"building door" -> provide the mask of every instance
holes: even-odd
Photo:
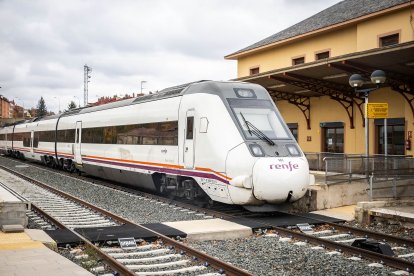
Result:
[[[82,123],[81,121],[77,121],[76,123],[75,134],[74,153],[75,162],[78,164],[82,164],[81,149],[81,143],[82,127]]]
[[[193,169],[194,165],[194,140],[195,136],[194,115],[195,114],[194,110],[188,110],[186,114],[186,126],[185,133],[184,152],[183,157],[184,155],[184,164],[185,168]]]
[[[405,119],[387,119],[387,150],[388,154],[393,155],[405,155]],[[384,120],[375,120],[376,126],[378,140],[377,138],[377,154],[385,154],[385,150],[384,127]]]
[[[344,153],[344,130],[343,123],[324,123],[322,126],[322,150],[323,152],[340,153]]]
[[[297,142],[298,140],[298,123],[289,123],[287,124],[289,129]]]

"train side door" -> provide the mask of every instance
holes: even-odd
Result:
[[[75,134],[74,153],[74,158],[76,163],[78,164],[82,164],[81,148],[81,144],[82,126],[82,121],[77,121],[76,123]]]
[[[195,135],[194,117],[195,113],[194,110],[188,110],[186,114],[186,126],[185,131],[184,148],[184,154],[183,152],[184,160],[184,164],[185,168],[191,169],[194,168],[194,151]]]
[[[30,136],[31,134],[30,139],[30,150],[32,157],[34,153],[34,132],[32,129]]]
[[[7,153],[8,145],[8,140],[9,136],[7,130],[4,135],[5,139],[4,137],[4,153]]]

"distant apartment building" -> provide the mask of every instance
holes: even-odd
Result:
[[[10,101],[6,98],[4,96],[0,95],[0,118],[5,119],[10,118]]]
[[[304,151],[311,152],[327,152],[357,154],[364,153],[364,98],[362,93],[357,93],[349,84],[349,77],[356,73],[362,75],[366,80],[365,87],[373,87],[369,80],[372,72],[378,69],[383,70],[387,76],[387,81],[381,88],[370,93],[369,102],[388,103],[389,109],[387,124],[387,154],[414,154],[411,142],[414,123],[414,2],[407,0],[344,0],[288,28],[225,57],[227,59],[237,60],[238,76],[237,80],[261,84],[268,90],[289,127]],[[369,119],[370,154],[383,154],[385,149],[384,128],[384,119]]]

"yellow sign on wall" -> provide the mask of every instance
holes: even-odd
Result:
[[[368,103],[367,108],[367,114],[368,118],[372,119],[383,118],[388,118],[388,103]]]

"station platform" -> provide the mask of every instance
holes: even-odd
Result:
[[[5,276],[31,276],[35,274],[38,275],[60,275],[64,276],[75,275],[94,275],[44,245],[43,242],[53,242],[43,235],[41,230],[35,231],[29,231],[31,230],[20,233],[6,233],[0,232],[0,275]]]
[[[367,224],[371,223],[374,218],[377,218],[385,220],[398,222],[410,228],[414,228],[414,200],[390,200],[388,201],[373,201],[359,202],[355,208],[356,215],[355,213],[356,218],[359,222],[363,224]]]
[[[353,221],[355,218],[355,209],[356,205],[348,205],[346,206],[345,206],[333,208],[321,210],[311,212],[311,213],[326,216],[344,220],[345,221]]]
[[[368,201],[367,184],[366,180],[355,180],[349,183],[349,181],[337,183],[326,183],[325,178],[325,172],[315,171],[310,172],[315,178],[315,183],[309,186],[308,191],[303,198],[293,203],[289,211],[294,212],[310,212],[323,210],[336,208],[345,206],[356,205],[359,201]]]

